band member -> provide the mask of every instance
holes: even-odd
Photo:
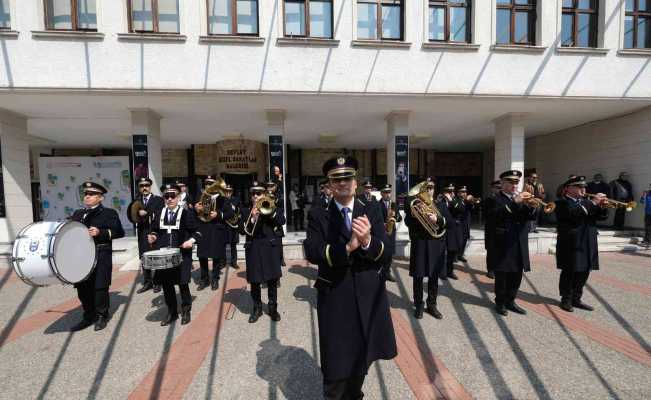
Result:
[[[163,198],[151,193],[152,180],[144,177],[139,179],[138,184],[140,195],[140,200],[144,208],[138,211],[140,219],[136,226],[138,242],[138,247],[139,257],[142,258],[142,254],[152,249],[146,237],[151,230],[151,223],[156,212],[163,208],[165,205]],[[143,286],[137,290],[138,294],[145,292],[153,288],[155,293],[160,291],[160,286],[153,286],[152,270],[143,268]]]
[[[413,201],[421,200],[409,197],[405,206],[405,222],[409,228],[410,246],[410,260],[409,273],[413,280],[414,314],[415,318],[422,319],[424,306],[423,299],[423,286],[424,278],[428,278],[427,299],[427,312],[437,319],[442,319],[442,315],[437,308],[438,278],[444,278],[447,274],[445,258],[446,252],[446,240],[444,236],[435,238],[413,214],[411,205]],[[434,181],[429,179],[424,183],[427,194],[441,214],[437,216],[434,212],[422,216],[430,219],[432,224],[444,229],[446,225],[446,219],[443,213],[447,209],[444,201],[434,202]]]
[[[499,315],[507,316],[507,309],[520,314],[526,314],[526,311],[514,302],[521,283],[523,272],[530,270],[528,242],[528,221],[536,218],[537,208],[524,201],[516,189],[522,176],[522,171],[511,170],[500,173],[501,185],[501,192],[495,196],[495,200],[486,211],[488,216],[494,221],[494,234],[493,239],[496,305],[496,310]]]
[[[269,179],[265,184],[266,189],[269,194],[274,197],[276,202],[276,206],[279,212],[285,215],[284,203],[284,199],[282,195],[282,191],[278,190],[278,186],[273,179]],[[281,256],[281,265],[286,267],[283,250],[282,239],[285,235],[283,225],[275,227],[276,236],[280,238]],[[280,178],[279,182],[282,182],[282,178]],[[274,169],[275,173],[277,171]]]
[[[322,183],[323,187],[323,190],[321,195],[320,196],[320,206],[327,209],[332,198],[332,192],[329,186],[329,184],[326,180],[326,182]]]
[[[194,213],[185,209],[178,204],[181,191],[177,184],[166,184],[161,189],[166,205],[156,216],[152,224],[152,229],[148,238],[148,242],[159,248],[168,247],[181,249],[182,263],[175,267],[156,271],[154,278],[155,283],[162,285],[165,301],[168,311],[166,318],[161,322],[161,326],[166,326],[178,319],[177,300],[174,285],[178,285],[181,298],[181,305],[182,315],[181,324],[188,324],[191,319],[191,306],[192,300],[189,287],[192,267],[192,249],[194,244],[203,237],[199,231],[199,225]]]
[[[271,213],[267,215],[267,210],[258,208],[256,202],[267,193],[265,187],[253,181],[253,185],[250,189],[251,197],[251,207],[242,209],[242,230],[246,236],[245,250],[246,262],[246,278],[251,286],[251,294],[253,302],[253,309],[249,319],[249,323],[255,323],[262,314],[261,284],[265,282],[268,292],[268,312],[272,321],[279,321],[281,317],[277,310],[277,284],[282,275],[281,268],[281,242],[275,231],[286,223],[285,217],[281,209],[274,206]]]
[[[466,186],[461,186],[457,191],[456,201],[460,202],[459,207],[463,209],[459,216],[460,227],[462,232],[462,242],[458,253],[457,260],[464,262],[468,262],[464,255],[470,236],[470,225],[475,204],[473,195],[468,195]]]
[[[522,190],[531,193],[535,197],[539,199],[544,201],[546,197],[544,186],[539,180],[538,174],[534,172],[530,174]],[[530,232],[538,233],[537,228],[541,221],[538,220],[530,221]],[[538,213],[538,219],[540,219],[543,213]]]
[[[464,203],[455,197],[455,185],[451,183],[443,188],[442,204],[444,204],[450,215],[450,217],[447,222],[446,243],[447,248],[446,261],[446,274],[442,279],[446,280],[449,278],[457,280],[458,278],[454,272],[454,262],[457,261],[457,257],[463,246],[463,226],[461,218],[465,212]]]
[[[403,221],[396,202],[391,201],[392,189],[392,184],[386,184],[381,190],[382,201],[380,202],[381,206],[382,216],[386,227],[392,231],[387,233],[392,254],[395,254],[395,250],[397,230],[397,223]],[[395,280],[391,274],[391,269],[392,257],[383,268],[386,280],[393,282],[395,282]],[[389,220],[393,218],[393,222]]]
[[[364,201],[372,204],[378,201],[377,200],[372,194],[373,188],[373,184],[369,181],[365,181],[363,185],[363,197]]]
[[[240,220],[236,221],[232,220],[236,223],[227,223],[228,236],[228,240],[230,251],[231,267],[235,269],[239,269],[239,266],[237,262],[238,257],[237,250],[237,245],[239,242],[239,235],[240,230],[238,225]],[[227,185],[225,191],[225,196],[229,201],[232,209],[236,217],[239,213],[240,206],[240,202],[237,197],[233,196],[233,189],[231,185]]]
[[[494,279],[494,246],[495,222],[491,214],[485,214],[484,239],[486,254],[487,278]],[[496,180],[491,183],[490,193],[484,201],[484,210],[492,209],[495,205],[495,198],[501,190],[501,180]]]
[[[329,399],[359,399],[363,397],[362,387],[369,367],[375,359],[392,359],[397,354],[395,337],[384,280],[379,273],[392,255],[379,207],[369,205],[354,196],[358,185],[355,179],[358,163],[354,158],[342,156],[327,160],[323,167],[323,172],[329,179],[334,197],[327,209],[316,207],[310,209],[308,216],[307,236],[304,245],[306,257],[311,263],[318,265],[318,277],[316,281],[321,369],[324,381],[324,398]]]
[[[94,323],[94,330],[99,331],[106,327],[109,316],[109,288],[112,276],[112,240],[124,237],[124,231],[117,212],[109,208],[105,208],[102,204],[107,189],[101,185],[94,182],[87,181],[82,183],[84,208],[75,211],[71,217],[73,221],[81,222],[88,227],[88,232],[93,239],[96,247],[96,265],[87,279],[74,285],[77,290],[78,296],[83,308],[83,319],[70,329],[74,332],[87,328]]]
[[[565,197],[556,201],[555,211],[557,222],[557,229],[556,254],[557,268],[562,270],[559,282],[559,288],[561,299],[560,307],[565,311],[572,312],[574,307],[590,311],[594,309],[581,301],[583,288],[587,281],[591,270],[599,270],[599,264],[598,243],[597,238],[598,232],[596,222],[604,220],[609,216],[605,207],[606,197],[605,193],[598,193],[592,200],[585,197],[587,183],[584,176],[577,176],[565,182]]]
[[[179,200],[179,204],[180,206],[185,208],[192,209],[194,204],[193,200],[188,191],[186,184],[181,181],[176,181],[177,187],[178,185],[181,190],[180,198]]]
[[[211,195],[211,200],[215,205],[215,210],[210,212],[208,221],[199,221],[199,228],[202,238],[197,247],[197,254],[200,264],[200,280],[196,290],[200,291],[209,286],[214,290],[218,290],[221,270],[226,264],[226,243],[230,240],[227,227],[226,220],[232,218],[234,214],[229,202],[225,197],[217,193]],[[207,176],[204,182],[204,189],[217,181],[211,176]],[[203,212],[203,206],[200,202],[196,202],[194,207],[197,213]],[[212,260],[212,271],[209,270],[208,261],[210,257]]]

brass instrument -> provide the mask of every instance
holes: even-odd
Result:
[[[129,221],[134,224],[141,224],[144,222],[144,218],[139,215],[139,211],[144,210],[145,208],[143,203],[140,199],[136,199],[129,204],[127,210],[127,216]]]
[[[524,191],[519,193],[520,197],[523,199],[524,203],[534,208],[538,208],[542,207],[543,212],[546,214],[553,213],[557,205],[553,202],[545,202],[541,199],[536,197],[532,194],[528,192]]]
[[[390,206],[388,211],[387,214],[387,219],[385,222],[385,227],[386,233],[391,236],[395,228],[396,222],[395,213],[394,208]]]
[[[626,212],[630,212],[637,207],[637,202],[634,201],[626,202],[619,201],[608,198],[606,198],[605,205],[606,208],[614,209],[619,208],[625,208]],[[596,197],[596,194],[586,193],[586,197],[591,198]]]
[[[446,232],[446,225],[445,219],[429,194],[427,190],[427,181],[423,181],[410,189],[408,195],[411,200],[409,201],[409,205],[411,213],[419,222],[432,238],[438,239],[444,236]],[[433,213],[438,218],[436,223],[432,222],[430,217]]]
[[[481,198],[479,197],[475,198],[474,196],[470,195],[468,195],[466,199],[467,202],[477,205],[481,203]]]
[[[237,207],[233,204],[231,204],[231,206],[234,212],[234,216],[230,219],[226,219],[225,222],[231,227],[235,229],[237,229],[239,225],[238,226],[239,222],[241,216],[240,213],[239,207]]]
[[[258,223],[259,217],[255,222],[252,229],[249,231],[247,228],[253,216],[253,210],[257,208],[261,215],[272,215],[276,209],[275,196],[274,196],[266,191],[262,196],[257,199],[254,204],[244,225],[244,232],[249,235],[252,236]]]
[[[217,210],[217,204],[215,195],[225,196],[225,191],[226,185],[225,181],[221,178],[216,178],[215,182],[204,188],[200,197],[199,202],[202,206],[202,210],[197,213],[199,219],[204,222],[208,222],[211,220],[210,213]]]

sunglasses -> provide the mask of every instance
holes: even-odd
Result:
[[[174,199],[178,196],[174,193],[166,193],[162,196],[166,199]]]
[[[101,194],[97,192],[84,191],[86,192],[82,193],[85,195],[83,196],[88,196],[92,197],[93,196],[97,196]]]
[[[140,185],[139,186],[139,187],[144,188],[149,188],[152,186],[149,184],[142,184]]]

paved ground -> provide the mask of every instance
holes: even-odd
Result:
[[[253,326],[246,321],[252,306],[242,270],[225,270],[219,292],[193,290],[193,322],[186,326],[159,327],[159,322],[165,313],[161,295],[150,293],[136,295],[138,272],[115,270],[111,294],[113,316],[106,330],[97,333],[90,329],[72,335],[67,329],[82,316],[72,287],[31,288],[19,281],[10,269],[0,269],[0,399],[160,398],[195,399],[319,399],[321,390],[313,267],[299,260],[288,262],[279,292],[282,321],[273,324],[266,315]],[[439,308],[445,317],[440,322],[427,315],[421,320],[413,320],[411,304],[412,288],[405,261],[397,259],[392,268],[399,281],[388,286],[399,351],[397,359],[376,363],[370,371],[364,389],[368,399],[461,398],[494,399],[651,399],[651,318],[648,305],[651,294],[651,252],[631,254],[602,253],[602,270],[592,275],[584,299],[597,308],[594,312],[563,313],[557,306],[557,273],[552,256],[532,255],[534,271],[526,275],[518,302],[529,311],[526,317],[512,314],[504,318],[493,313],[493,282],[485,277],[483,260],[479,255],[458,266],[459,280],[440,283]]]

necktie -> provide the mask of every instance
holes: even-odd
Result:
[[[146,196],[144,199],[144,206],[146,207],[148,202],[149,196]]]
[[[343,207],[341,211],[342,211],[346,228],[346,229],[349,234],[352,230],[352,225],[350,219],[348,218],[348,214],[350,211],[351,210],[347,207]]]

